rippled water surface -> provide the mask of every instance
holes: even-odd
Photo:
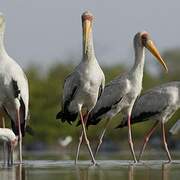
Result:
[[[157,179],[166,180],[178,180],[180,177],[180,160],[176,160],[169,164],[165,163],[165,161],[159,160],[160,161],[155,160],[151,161],[143,161],[137,164],[133,164],[132,161],[121,160],[121,161],[117,160],[97,161],[99,166],[91,166],[89,161],[79,161],[77,166],[74,165],[74,161],[67,160],[65,161],[40,160],[42,161],[36,160],[30,161],[24,161],[24,164],[20,165],[15,164],[13,167],[3,167],[2,163],[1,161],[0,176],[0,180],[59,180],[57,179],[64,180],[154,180],[159,180]]]

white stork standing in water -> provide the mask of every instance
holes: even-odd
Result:
[[[131,124],[133,124],[139,122],[143,122],[147,120],[153,120],[156,122],[155,123],[144,139],[144,142],[138,159],[139,161],[145,149],[146,145],[149,140],[149,139],[160,123],[161,125],[163,143],[170,163],[171,159],[171,156],[167,145],[164,125],[173,115],[180,107],[180,81],[173,81],[175,82],[170,82],[153,88],[147,91],[141,96],[137,99],[134,105],[131,116]],[[123,127],[127,126],[127,117],[124,117],[123,121],[122,122],[118,127]]]
[[[18,140],[18,139],[12,130],[7,128],[0,128],[0,139],[2,139],[6,144],[8,149],[7,153],[8,157],[8,165],[12,165],[13,163],[13,152],[15,147],[16,147]],[[5,159],[5,155],[4,158]],[[5,160],[3,161],[5,162]]]
[[[79,113],[82,126],[82,131],[81,135],[79,139],[79,144],[77,150],[76,158],[75,163],[77,163],[79,153],[79,149],[82,141],[83,135],[92,159],[93,164],[96,164],[96,162],[91,149],[86,133],[86,129],[85,127],[88,115],[94,107],[96,103],[98,98],[101,94],[104,88],[105,79],[104,74],[99,65],[96,59],[94,51],[93,43],[92,30],[93,16],[88,10],[82,14],[83,41],[83,55],[82,60],[72,73],[65,79],[64,86],[63,95],[62,110],[57,114],[56,118],[62,120],[62,122],[66,121],[71,124],[77,117]]]
[[[97,153],[102,142],[102,139],[104,135],[110,119],[111,119],[120,112],[128,116],[128,140],[133,157],[135,162],[137,162],[134,150],[131,132],[131,112],[136,98],[140,95],[142,87],[143,71],[144,68],[145,50],[146,47],[159,61],[164,67],[167,71],[167,67],[160,55],[149,35],[147,32],[140,32],[135,35],[134,39],[135,61],[134,65],[130,71],[116,78],[106,85],[104,91],[98,101],[96,105],[90,114],[87,122],[87,126],[93,124],[97,124],[101,119],[106,118],[107,120],[105,127],[102,134],[98,145],[96,149],[96,153]]]
[[[22,136],[24,136],[26,124],[26,121],[28,117],[29,95],[28,81],[22,69],[21,68],[7,53],[4,46],[4,38],[5,24],[5,20],[4,16],[0,13],[0,110],[2,115],[2,112],[8,113],[7,114],[11,120],[12,128],[13,132],[17,135],[19,136],[19,159],[21,164],[22,162]],[[4,118],[1,115],[0,119]]]

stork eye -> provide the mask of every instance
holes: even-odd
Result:
[[[147,39],[147,34],[144,34],[141,36],[142,44],[145,46],[146,43],[148,38]]]

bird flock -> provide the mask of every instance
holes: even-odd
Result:
[[[150,51],[152,55],[156,58],[166,71],[168,71],[166,64],[157,49],[148,32],[143,31],[135,34],[133,42],[134,48],[134,64],[131,69],[127,72],[118,76],[109,83],[105,85],[105,76],[96,58],[93,43],[93,25],[94,17],[91,12],[85,11],[82,15],[82,37],[83,45],[81,62],[75,67],[74,71],[65,78],[64,82],[61,106],[61,110],[57,113],[56,118],[62,121],[71,124],[79,118],[78,125],[82,126],[76,153],[75,164],[77,163],[81,145],[84,139],[92,161],[93,165],[97,164],[95,159],[103,140],[106,131],[111,121],[118,113],[122,113],[123,119],[117,128],[128,127],[128,141],[134,164],[140,160],[149,139],[159,124],[161,124],[163,143],[170,163],[172,161],[171,156],[167,145],[164,125],[172,116],[180,106],[180,81],[176,82],[170,82],[153,88],[141,95],[145,57],[145,53],[146,49]],[[0,139],[6,142],[8,151],[7,156],[7,163],[13,165],[13,151],[17,144],[19,149],[19,163],[22,163],[22,138],[25,134],[29,115],[29,92],[28,81],[22,69],[7,53],[4,46],[5,19],[3,14],[0,14],[0,121],[3,126],[0,130]],[[132,124],[145,121],[153,118],[155,123],[146,136],[138,159],[136,157],[131,129]],[[91,125],[97,125],[101,120],[105,120],[105,125],[96,148],[95,153],[93,153],[87,134],[87,128]],[[11,122],[11,126],[12,130],[5,127],[4,117],[8,116]]]

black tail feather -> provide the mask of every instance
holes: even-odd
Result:
[[[63,117],[63,112],[61,111],[57,113],[56,118],[57,119],[62,119]]]
[[[157,114],[155,113],[143,113],[137,117],[133,117],[131,120],[131,124],[134,124],[143,122],[148,120],[152,115]],[[124,127],[128,126],[128,119],[123,120],[117,127],[114,128],[116,129],[120,128],[124,128]]]
[[[16,136],[18,136],[19,135],[18,126],[17,127],[12,119],[11,121],[12,129]],[[21,123],[21,131],[23,138],[25,135],[25,124],[23,123]]]
[[[94,120],[92,119],[88,121],[87,122],[86,126],[88,127],[90,125],[97,125],[101,120],[101,118],[99,118]]]
[[[87,129],[90,125],[97,125],[100,121],[102,119],[98,118],[100,119],[91,120],[93,119],[88,119],[87,123],[86,124]],[[79,120],[76,125],[77,126],[81,125],[81,121]]]
[[[90,114],[90,115],[87,122],[87,126],[92,125],[96,125],[102,120],[101,116],[106,113],[111,109],[111,106],[107,107],[105,107],[101,108],[98,112]]]
[[[81,121],[79,120],[76,125],[77,128],[81,123]]]
[[[73,121],[74,122],[77,118],[78,114],[79,113],[71,113],[67,112],[69,113],[65,113],[61,111],[58,113],[57,112],[56,119],[61,119],[62,123],[63,122],[67,121],[71,126]]]

